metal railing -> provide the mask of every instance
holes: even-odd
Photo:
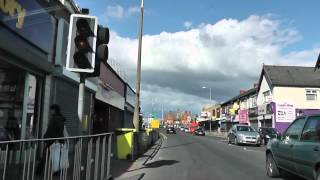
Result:
[[[111,178],[110,169],[110,162],[112,138],[113,134],[111,133],[106,133],[102,134],[83,136],[66,137],[60,138],[40,139],[9,141],[4,141],[0,142],[0,180],[72,180],[103,180]]]

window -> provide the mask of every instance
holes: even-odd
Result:
[[[300,134],[301,134],[303,128],[306,121],[306,119],[304,118],[300,118],[295,121],[294,122],[294,123],[290,125],[285,134],[285,138],[288,140],[292,139],[296,140],[298,139]]]
[[[314,90],[310,89],[307,89],[306,92],[306,99],[309,101],[313,101],[317,100],[317,91],[313,89]]]
[[[267,102],[273,101],[272,100],[270,89],[269,91],[267,91],[263,93],[264,95],[264,101]]]
[[[303,131],[301,138],[301,140],[310,141],[319,141],[320,139],[320,118],[319,116],[317,117],[310,117],[307,122]]]

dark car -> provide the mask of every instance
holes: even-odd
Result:
[[[197,128],[194,133],[194,135],[205,136],[205,131],[201,128]]]
[[[169,127],[166,131],[167,134],[176,134],[176,130],[172,127]]]
[[[275,138],[279,135],[277,134],[279,134],[275,128],[267,127],[261,127],[257,129],[259,130],[258,131],[260,135],[261,139],[261,144],[266,145],[269,141],[270,139]]]
[[[313,115],[311,116],[306,116],[300,117],[293,121],[289,127],[284,131],[283,135],[275,139],[270,140],[267,146],[266,155],[266,167],[267,175],[271,177],[276,177],[280,176],[280,170],[285,170],[302,177],[307,179],[316,180],[320,180],[320,115]]]

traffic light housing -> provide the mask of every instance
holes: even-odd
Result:
[[[90,74],[88,74],[88,77],[95,77],[100,75],[100,65],[101,63],[105,63],[107,62],[109,53],[107,44],[109,43],[110,36],[109,29],[100,25],[99,24],[97,34],[96,49],[95,64],[94,68],[94,72]]]
[[[67,70],[75,72],[83,72],[90,73],[94,72],[96,55],[97,30],[98,29],[97,24],[97,17],[93,16],[78,14],[72,14],[70,18],[70,23],[68,41],[66,66]]]

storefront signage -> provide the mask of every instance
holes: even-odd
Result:
[[[20,29],[23,27],[24,21],[26,14],[26,9],[22,7],[20,3],[15,0],[0,0],[0,11],[5,14],[8,15],[14,19],[16,19],[16,28]]]
[[[98,86],[98,88],[96,94],[96,99],[100,99],[99,100],[104,102],[115,107],[119,109],[124,110],[124,105],[125,101],[124,97],[123,97],[118,93],[112,90],[107,90],[102,87],[103,86]]]
[[[52,43],[53,27],[53,23],[52,19],[50,15],[46,9],[52,9],[52,7],[49,7],[49,2],[42,0],[41,4],[36,0],[0,0],[0,24],[5,26],[36,46],[44,51],[49,53],[53,44]]]
[[[239,120],[239,123],[248,123],[248,110],[239,110],[238,116]]]
[[[296,118],[295,111],[295,107],[293,103],[283,102],[277,102],[276,105],[276,122],[291,122]]]

